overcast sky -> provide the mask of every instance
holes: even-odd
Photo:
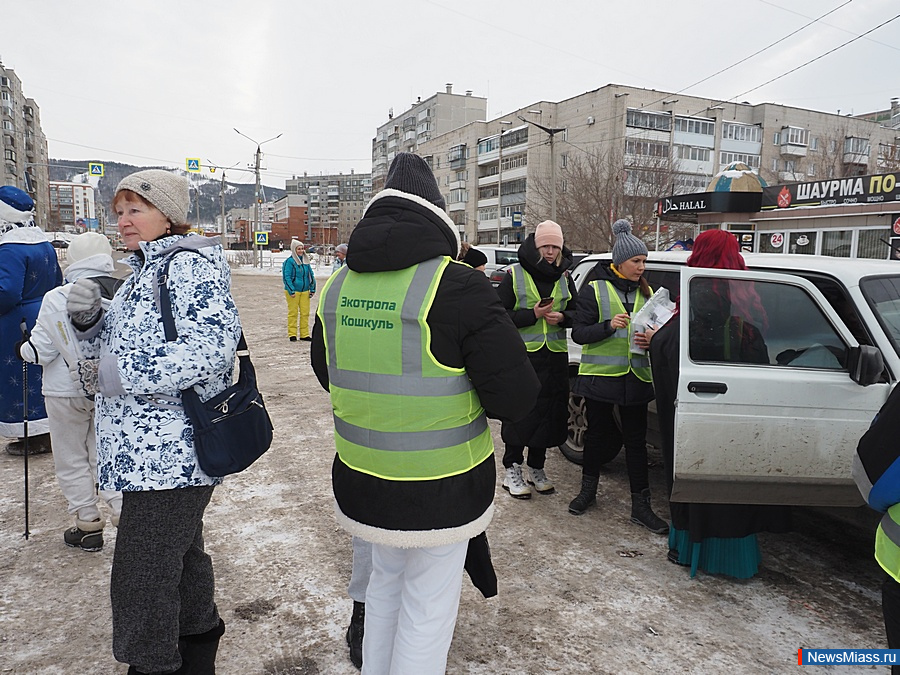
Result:
[[[371,170],[371,140],[391,107],[398,115],[420,96],[424,99],[453,82],[455,92],[488,97],[488,119],[541,100],[558,101],[613,83],[729,100],[776,103],[826,111],[856,114],[889,108],[891,97],[900,96],[900,18],[768,85],[754,88],[869,31],[900,14],[899,0],[562,0],[555,2],[532,0],[333,0],[327,3],[304,0],[128,1],[21,0],[3,3],[0,60],[20,76],[25,93],[38,102],[51,157],[183,167],[186,156],[246,169],[257,145],[235,133],[234,127],[258,142],[283,134],[263,146],[267,167],[262,182],[280,188],[291,175]],[[836,9],[833,13],[733,69],[692,86]],[[252,182],[252,173],[229,172],[228,181]]]

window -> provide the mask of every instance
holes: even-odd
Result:
[[[692,360],[698,362],[735,363],[781,367],[844,370],[849,350],[815,301],[803,288],[786,283],[695,277],[690,284],[689,354]]]
[[[816,241],[818,232],[791,232],[789,237],[788,252],[794,254],[803,254],[814,255],[816,251]]]
[[[855,137],[846,137],[844,143],[844,153],[869,156],[869,140],[865,138]]]
[[[781,135],[783,144],[806,146],[808,142],[808,130],[803,128],[795,127],[783,127]]]
[[[675,148],[676,157],[680,159],[700,161],[709,161],[711,156],[711,149],[707,148],[681,145],[677,145]]]
[[[468,202],[468,192],[463,189],[454,189],[450,191],[448,203],[452,204],[457,203]]]
[[[644,111],[633,109],[628,109],[626,119],[626,125],[630,127],[666,131],[670,131],[671,127],[671,115],[667,113],[659,113]]]
[[[625,150],[626,154],[647,156],[656,157],[667,157],[669,152],[669,148],[668,144],[649,141],[643,141],[632,139],[627,139]]]
[[[762,142],[762,132],[761,128],[755,125],[748,125],[725,122],[723,128],[722,138],[731,140],[757,142]]]
[[[888,258],[888,253],[889,247],[885,245],[884,241],[890,241],[890,237],[892,236],[890,228],[882,228],[878,229],[867,229],[859,231],[857,250],[857,258],[875,259],[884,260]]]
[[[493,221],[497,219],[497,207],[488,207],[490,208],[479,209],[477,215],[479,222],[489,221]]]
[[[813,177],[816,175],[815,164],[811,162],[809,162],[807,168],[807,174],[809,177]]]
[[[711,121],[687,118],[675,118],[675,131],[680,132],[697,134],[711,136],[715,136],[715,123]]]
[[[497,146],[498,137],[496,136],[491,138],[481,140],[478,144],[478,149],[477,151],[479,155],[491,152],[497,149],[498,145]]]
[[[810,137],[809,142],[809,148],[812,152],[818,151],[819,141],[818,137]]]
[[[515,180],[503,182],[501,189],[501,195],[507,195],[521,193],[526,193],[526,178],[521,178]]]
[[[852,241],[852,230],[826,230],[822,232],[822,244],[821,255],[833,257],[850,257]]]
[[[785,172],[790,173],[794,173],[795,168],[795,164],[794,160],[785,160],[784,162]]]
[[[496,198],[498,195],[498,187],[495,183],[495,185],[491,185],[480,187],[478,192],[478,196],[479,200],[484,199]]]
[[[466,156],[466,147],[463,143],[463,145],[458,145],[450,148],[448,156],[448,161],[451,162],[462,160],[465,160]]]
[[[759,169],[761,160],[760,155],[743,153],[725,152],[720,152],[720,165],[725,166],[735,162],[742,162],[752,169]]]
[[[563,152],[560,156],[559,165],[562,168],[566,168],[568,164],[568,154]]]
[[[778,169],[778,160],[777,158],[773,158],[772,163],[772,171],[777,173]]]
[[[773,136],[773,144],[776,145],[780,145],[781,143],[781,135],[779,132],[775,132]]]
[[[528,126],[502,133],[502,148],[506,148],[525,143],[528,141],[528,129],[527,127]]]
[[[527,165],[527,153],[522,153],[520,154],[509,157],[504,156],[502,166],[503,171]]]

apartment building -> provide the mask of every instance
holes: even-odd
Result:
[[[349,174],[340,173],[328,175],[310,176],[305,173],[302,177],[295,176],[285,181],[285,190],[288,195],[302,195],[307,198],[308,228],[303,238],[307,245],[335,245],[347,241],[352,230],[361,217],[365,207],[372,195],[372,174],[360,174],[352,170]]]
[[[48,189],[49,199],[47,226],[46,230],[57,232],[62,231],[75,233],[98,228],[99,222],[95,205],[95,189],[89,184],[58,181],[49,181]]]
[[[0,134],[2,138],[3,160],[0,164],[0,185],[13,185],[24,190],[34,199],[36,206],[36,223],[46,229],[49,213],[48,194],[49,174],[47,141],[40,124],[40,109],[34,100],[24,95],[21,81],[13,69],[4,67],[0,61]]]
[[[281,244],[285,249],[289,247],[289,242],[294,238],[305,240],[308,230],[307,195],[287,194],[274,202],[274,212],[269,245]]]
[[[561,206],[556,217],[576,213],[571,202],[585,190],[574,182],[606,180],[619,191],[602,196],[594,209],[580,212],[597,220],[590,228],[601,229],[619,217],[631,217],[639,228],[654,222],[653,204],[664,195],[703,192],[720,169],[737,160],[746,163],[769,184],[872,174],[898,169],[898,129],[885,124],[883,112],[877,120],[767,103],[736,103],[613,84],[559,102],[539,101],[490,122],[473,122],[415,144],[415,151],[429,160],[447,201],[449,214],[466,240],[480,244],[521,241],[541,220],[552,216],[554,200]],[[564,229],[577,227],[578,223],[562,223]],[[900,122],[896,101],[892,106]]]
[[[391,162],[398,152],[419,152],[418,147],[434,138],[475,122],[487,120],[487,98],[473,96],[470,90],[463,95],[453,94],[452,83],[448,83],[444,93],[439,92],[423,101],[421,97],[401,114],[395,115],[392,108],[388,115],[388,121],[377,128],[372,144],[372,178],[373,188],[376,192],[382,189]]]

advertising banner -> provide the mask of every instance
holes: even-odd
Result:
[[[805,206],[818,206],[863,204],[887,202],[900,202],[900,173],[861,176],[763,187],[762,210],[771,210]]]

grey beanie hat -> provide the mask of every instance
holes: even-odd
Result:
[[[617,265],[633,257],[640,255],[648,256],[648,250],[645,244],[638,238],[631,234],[632,226],[628,220],[624,219],[619,219],[613,224],[612,229],[613,233],[616,237],[615,242],[612,248],[612,262]]]
[[[136,172],[125,177],[118,185],[116,189],[116,195],[123,190],[129,190],[142,197],[163,213],[172,225],[181,225],[187,223],[187,215],[190,204],[189,189],[188,181],[182,177],[164,170],[153,169]]]
[[[446,204],[435,179],[432,171],[423,158],[413,153],[400,153],[394,158],[389,169],[384,187],[412,194],[422,198],[430,202],[442,210],[446,210]]]

